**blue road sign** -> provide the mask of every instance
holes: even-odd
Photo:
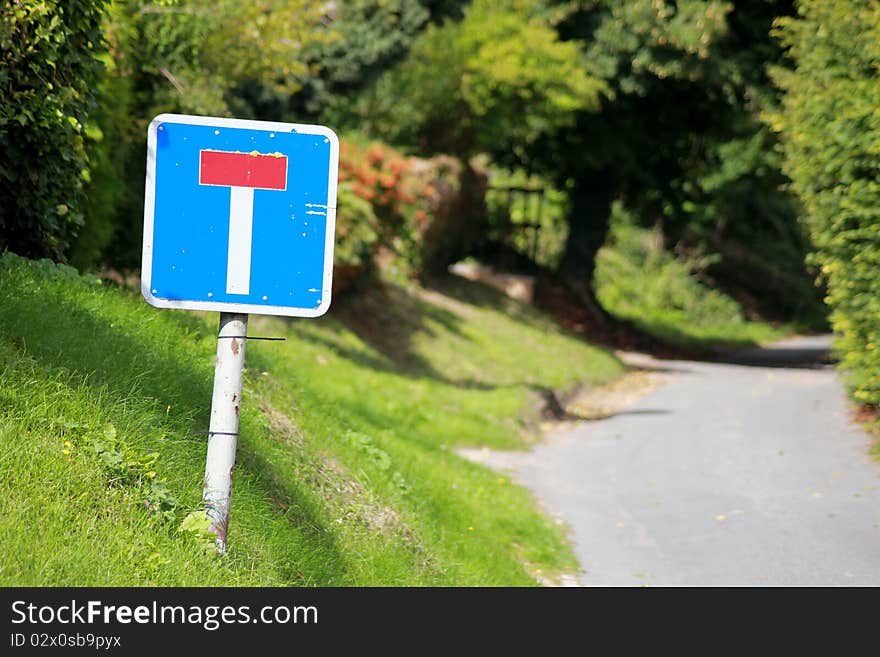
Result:
[[[310,317],[321,315],[330,306],[339,145],[336,135],[330,129],[320,126],[168,114],[158,115],[149,125],[142,269],[142,293],[149,304],[159,307]]]

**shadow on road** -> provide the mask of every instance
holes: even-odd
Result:
[[[711,360],[715,362],[745,366],[774,368],[819,369],[831,366],[835,362],[831,352],[832,336],[827,335],[793,338],[762,347],[758,346],[736,349],[719,350]]]
[[[630,410],[611,411],[606,413],[585,415],[575,412],[566,412],[562,417],[553,419],[582,422],[594,422],[601,421],[620,416],[648,416],[667,415],[672,413],[673,411],[665,409],[628,409]]]

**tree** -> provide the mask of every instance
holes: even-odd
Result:
[[[576,110],[597,108],[605,84],[587,71],[576,43],[562,43],[532,0],[508,0],[504,2],[476,0],[467,8],[463,21],[430,26],[414,44],[406,61],[380,78],[375,86],[352,101],[346,102],[338,120],[397,143],[404,144],[425,155],[444,151],[466,159],[478,153],[490,153],[495,159],[511,162],[521,158],[527,145],[545,134],[571,125]]]
[[[623,200],[645,224],[660,224],[671,242],[718,253],[712,272],[743,295],[750,295],[766,310],[788,316],[817,301],[803,262],[806,240],[795,219],[798,208],[781,173],[776,138],[761,120],[761,112],[773,108],[777,93],[766,74],[766,65],[780,59],[780,48],[768,34],[773,18],[791,11],[790,1],[733,2],[689,0],[670,2],[647,0],[545,3],[540,0],[476,1],[466,9],[464,20],[431,26],[414,44],[407,60],[381,77],[364,92],[331,108],[331,120],[405,146],[424,155],[446,151],[466,160],[479,151],[508,167],[522,167],[552,179],[569,197],[569,232],[559,271],[560,278],[587,304],[596,307],[591,288],[595,257],[606,238],[612,201]],[[463,229],[460,249],[449,249],[450,257],[463,255],[475,239]],[[768,276],[779,282],[768,290]]]
[[[719,219],[711,185],[720,190],[727,181],[718,177],[725,143],[752,136],[762,128],[748,102],[762,59],[753,67],[743,65],[763,44],[741,39],[732,28],[748,10],[747,3],[685,0],[673,3],[650,0],[633,0],[629,2],[562,3],[557,27],[562,38],[581,43],[588,60],[595,62],[611,90],[598,113],[580,112],[573,129],[561,132],[533,156],[545,171],[556,174],[558,184],[567,188],[571,199],[569,235],[559,269],[560,276],[585,303],[593,304],[592,281],[595,257],[607,234],[611,201],[622,198],[647,223],[661,223],[668,235],[679,236],[717,229]],[[748,166],[733,174],[733,180],[746,173]],[[763,19],[768,31],[772,16]],[[739,51],[752,49],[748,57]]]
[[[799,209],[782,172],[776,136],[765,126],[761,115],[778,104],[778,93],[767,75],[767,67],[781,60],[781,50],[769,34],[773,19],[793,12],[791,1],[661,2],[634,0],[626,3],[606,2],[562,13],[559,29],[564,38],[581,40],[590,59],[601,63],[612,92],[599,113],[582,113],[574,130],[563,132],[542,163],[546,171],[558,170],[558,184],[568,186],[571,198],[570,233],[558,273],[587,304],[592,301],[591,282],[596,253],[605,241],[612,199],[622,199],[645,224],[660,225],[669,241],[688,249],[713,252],[715,263],[708,270],[718,284],[769,316],[787,320],[793,316],[821,324],[824,312],[803,260],[809,243],[797,219]]]
[[[151,118],[162,111],[221,116],[250,111],[236,93],[241,86],[254,81],[277,94],[289,95],[301,88],[301,80],[309,71],[303,54],[313,43],[333,40],[333,32],[322,23],[322,7],[306,0],[270,0],[254,3],[225,0],[114,0],[102,27],[110,48],[106,71],[98,89],[102,101],[90,127],[91,140],[88,145],[98,166],[88,191],[88,227],[74,249],[74,261],[83,268],[101,260],[122,268],[132,268],[140,261],[146,128]]]
[[[240,109],[262,116],[279,120],[318,121],[332,108],[346,105],[348,97],[373,84],[382,73],[407,57],[412,43],[427,26],[447,18],[460,19],[469,0],[343,0],[326,4],[321,23],[333,37],[309,44],[303,49],[302,60],[308,69],[296,78],[300,88],[294,94],[278,93],[255,78],[236,90],[238,97],[246,103]],[[339,115],[331,110],[331,115],[335,118]]]
[[[406,60],[377,79],[376,83],[354,98],[343,99],[326,113],[327,120],[343,127],[357,129],[427,156],[440,152],[454,155],[462,161],[460,185],[463,197],[472,199],[454,225],[444,225],[434,238],[427,240],[426,273],[441,270],[480,244],[485,232],[484,192],[485,176],[474,169],[470,160],[479,153],[488,153],[494,160],[511,166],[522,164],[530,147],[547,135],[573,125],[573,120],[579,110],[597,109],[606,85],[591,73],[577,44],[561,42],[540,3],[529,0],[475,0],[466,10],[460,22],[449,20],[431,26],[415,41]]]
[[[149,120],[160,111],[309,122],[338,96],[356,90],[405,55],[414,36],[433,20],[460,12],[462,0],[343,0],[318,4],[307,0],[268,0],[254,3],[229,0],[115,0],[103,28],[111,47],[106,74],[100,85],[101,104],[92,126],[89,146],[98,167],[89,191],[88,225],[74,252],[76,263],[84,267],[102,259],[122,269],[136,266],[140,256],[140,230],[145,152],[144,134]]]

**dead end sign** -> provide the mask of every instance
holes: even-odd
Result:
[[[328,128],[320,126],[168,114],[157,116],[149,126],[142,271],[142,291],[148,303],[160,307],[310,317],[323,314],[330,304],[339,146],[337,136]]]
[[[339,148],[337,136],[328,128],[319,126],[165,114],[157,116],[148,128],[142,272],[142,293],[148,302],[156,307],[220,311],[220,317],[203,492],[204,511],[220,553],[226,552],[246,347],[248,319],[250,313],[308,317],[320,316],[330,307]]]

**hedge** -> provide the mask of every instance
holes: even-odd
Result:
[[[10,249],[22,255],[63,258],[71,241],[82,224],[81,196],[83,183],[88,179],[88,166],[84,143],[84,122],[94,104],[95,90],[101,67],[98,58],[103,48],[101,21],[105,5],[104,0],[7,0],[0,7],[0,187],[0,250]]]
[[[880,73],[880,2],[876,0],[800,0],[797,18],[777,20],[776,31],[794,63],[794,70],[777,69],[773,76],[785,92],[782,110],[771,118],[775,128],[781,131],[785,153],[784,169],[804,206],[806,222],[814,245],[813,257],[829,290],[826,300],[832,310],[831,322],[839,337],[835,345],[850,393],[859,402],[880,407]]]

